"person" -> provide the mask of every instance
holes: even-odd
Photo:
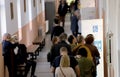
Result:
[[[71,16],[72,18],[74,11],[74,6],[75,8],[74,3],[74,1],[71,1],[70,6],[70,10],[69,8],[70,12],[70,22],[71,20]]]
[[[53,60],[51,53],[52,53],[52,47],[53,47],[58,44],[59,40],[59,37],[55,36],[56,37],[53,37],[52,41],[52,45],[50,50],[47,55],[47,61],[50,62],[50,66],[52,64]]]
[[[75,0],[74,5],[74,10],[78,10],[79,8],[80,1],[79,0]]]
[[[84,37],[82,35],[78,35],[80,36],[77,36],[77,45],[73,48],[73,52],[75,56],[76,56],[78,52],[80,47],[84,45],[85,43]]]
[[[73,14],[74,10],[74,1],[71,1],[70,6],[70,13]]]
[[[55,73],[55,77],[76,77],[75,70],[74,72],[73,68],[70,67],[70,59],[68,55],[63,55],[61,58],[60,62],[60,66],[56,68]]]
[[[73,51],[77,44],[77,40],[73,35],[69,35],[68,40],[69,43],[71,47],[72,54],[75,55],[75,53]]]
[[[17,61],[17,65],[25,64],[25,72],[24,77],[27,77],[28,73],[31,67],[31,77],[37,77],[34,75],[36,67],[36,62],[34,60],[28,59],[26,58],[28,58],[27,49],[25,45],[23,44],[18,44],[17,48],[18,46],[18,52],[16,56],[16,61],[17,59],[16,63]]]
[[[54,36],[58,36],[62,33],[64,33],[64,28],[60,26],[60,22],[58,17],[55,17],[54,21],[55,25],[52,27],[51,36],[51,41]]]
[[[63,55],[67,55],[69,56],[70,62],[70,68],[71,66],[74,70],[77,76],[80,77],[80,70],[79,69],[77,60],[72,56],[68,55],[68,50],[67,49],[66,47],[61,47],[60,50],[60,56],[57,56],[54,60],[52,64],[52,67],[51,67],[53,74],[55,73],[55,69],[60,66],[60,62],[61,58]]]
[[[79,57],[78,55],[76,58],[76,59],[78,62],[78,63],[80,70],[80,77],[93,77],[92,73],[93,71],[94,69],[95,71],[95,66],[92,60],[88,59],[87,56],[87,52],[85,48],[80,48],[78,52]]]
[[[61,23],[62,21],[62,25],[64,28],[65,18],[66,14],[68,10],[68,5],[65,0],[61,0],[60,3],[60,5],[58,7],[58,13],[60,17]]]
[[[72,34],[76,37],[77,37],[78,31],[78,21],[80,16],[78,10],[74,11],[73,16],[71,16],[71,28]]]
[[[95,65],[95,69],[96,69],[94,73],[93,72],[94,76],[92,77],[96,77],[97,75],[97,65],[99,64],[100,54],[97,48],[93,43],[94,42],[94,38],[93,34],[88,34],[85,39],[86,44],[84,45],[87,47],[88,47],[91,53],[93,60],[93,61]],[[97,61],[96,63],[96,58],[98,58]]]
[[[16,63],[14,50],[18,43],[13,43],[15,44],[11,43],[11,34],[7,33],[6,32],[3,36],[2,47],[2,54],[4,58],[4,62],[5,66],[7,66],[9,74],[9,77],[16,77]]]
[[[56,45],[52,46],[51,51],[51,59],[54,60],[56,56],[59,56],[60,54],[60,48],[62,47],[66,47],[68,51],[68,54],[71,55],[72,55],[71,48],[71,46],[66,42],[67,38],[67,34],[66,33],[62,33],[59,37],[59,41]]]

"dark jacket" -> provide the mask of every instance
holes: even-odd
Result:
[[[71,31],[74,32],[78,33],[78,18],[77,17],[73,15],[71,18]]]
[[[67,12],[68,8],[68,6],[66,2],[63,7],[62,9],[62,4],[59,5],[58,10],[58,14],[61,16],[65,16]]]
[[[12,54],[10,53],[13,53],[15,56],[13,49],[14,51],[14,48],[18,45],[16,44],[12,44],[11,42],[4,40],[2,42],[2,50],[3,48],[2,53],[3,56],[8,56]],[[10,52],[11,50],[12,52]]]
[[[2,43],[2,54],[4,57],[4,64],[7,66],[9,74],[9,77],[16,77],[16,61],[15,57],[14,48],[15,48],[17,44],[13,44],[9,41],[3,40]]]
[[[72,47],[65,42],[66,41],[62,41],[52,47],[51,52],[51,63],[55,58],[56,56],[60,56],[60,48],[62,47],[66,47],[68,51],[69,56],[70,55],[72,55],[71,48]]]
[[[5,64],[10,64],[10,63],[14,64],[15,60],[15,56],[14,49],[17,45],[18,44],[12,44],[11,42],[4,40],[2,42],[2,55],[4,56],[4,60]]]
[[[64,28],[60,26],[54,26],[51,33],[51,41],[53,37],[54,36],[58,36],[62,33],[64,32]]]
[[[93,57],[93,61],[95,65],[96,66],[97,66],[96,61],[96,57],[100,58],[100,54],[96,46],[91,44],[85,44],[85,46],[86,46],[90,49],[92,57]]]
[[[16,56],[17,64],[22,64],[26,62],[27,60],[28,54],[27,53],[27,49],[25,45],[23,44],[19,44],[18,47],[18,52]]]

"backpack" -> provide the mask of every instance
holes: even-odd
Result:
[[[16,60],[17,64],[22,64],[26,62],[28,56],[27,53],[27,49],[25,45],[23,44],[19,44],[18,47],[18,52],[16,56]]]
[[[83,45],[79,47],[81,48],[85,48],[87,52],[87,58],[91,60],[93,60],[93,58],[90,50],[87,46]]]

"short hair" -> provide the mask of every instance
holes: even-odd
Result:
[[[77,36],[77,42],[80,43],[83,41],[84,37],[82,35],[78,35],[80,36]]]
[[[63,55],[61,58],[60,62],[60,66],[63,67],[69,67],[70,65],[70,59],[68,55]]]
[[[65,33],[61,33],[59,37],[60,39],[60,41],[65,41],[67,38],[67,34]]]
[[[3,38],[3,40],[10,40],[11,38],[11,34],[7,33],[4,33]]]
[[[87,50],[84,48],[80,48],[78,52],[78,55],[81,55],[83,57],[87,57]]]
[[[85,39],[86,44],[92,44],[94,40],[94,38],[93,34],[88,34]]]
[[[71,45],[73,42],[74,36],[72,35],[71,34],[68,38],[68,41]]]
[[[57,17],[54,18],[54,23],[57,24],[61,23],[60,22],[59,18]]]
[[[61,47],[60,49],[60,53],[65,52],[67,52],[67,48],[65,47]]]

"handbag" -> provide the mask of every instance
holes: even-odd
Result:
[[[61,68],[60,66],[60,69],[64,77],[66,77]]]
[[[47,62],[50,62],[51,60],[51,54],[50,50],[47,54]]]

